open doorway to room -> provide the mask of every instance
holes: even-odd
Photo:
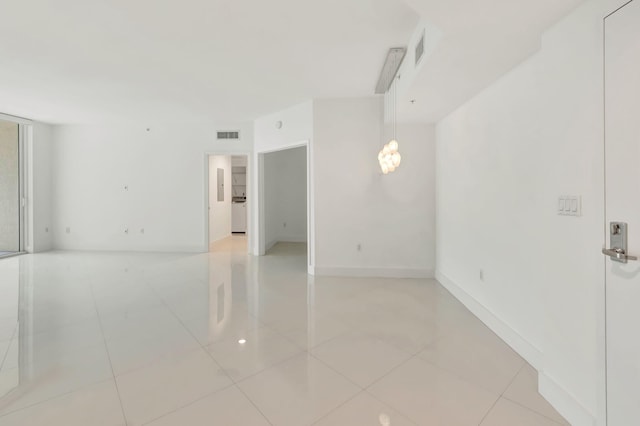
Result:
[[[265,255],[298,254],[306,260],[307,256],[308,224],[307,207],[308,203],[307,190],[307,145],[262,154],[263,174],[263,201],[264,245]]]
[[[21,197],[21,158],[20,125],[15,122],[0,119],[0,258],[20,253],[23,249],[23,227],[24,223],[22,214]]]
[[[246,253],[248,249],[248,179],[248,155],[208,155],[208,230],[209,252],[237,252]]]

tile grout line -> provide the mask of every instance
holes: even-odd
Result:
[[[18,332],[19,322],[17,322],[10,339],[9,338],[9,343],[7,347],[6,351],[0,363],[0,370],[1,372],[3,368],[10,351],[12,347],[14,338],[15,338],[16,332]]]
[[[235,384],[235,385],[243,395],[255,408],[263,417],[268,424],[272,426],[273,426],[273,424],[267,416],[246,393],[238,384]]]
[[[220,392],[226,391],[235,386],[235,383],[230,383],[222,388],[206,394],[206,395],[199,397],[192,401],[182,406],[176,408],[168,412],[144,422],[142,425],[146,425],[188,407],[207,398]]]
[[[402,362],[396,366],[367,386],[363,389],[367,390],[379,382],[384,379],[389,375],[394,372],[398,369],[406,364],[410,361],[414,359],[419,359],[417,354],[411,356],[406,360]]]
[[[518,375],[523,372],[527,365],[531,366],[525,359],[524,363],[518,372],[501,395],[501,397],[507,400],[525,408],[546,418],[556,423],[561,424],[554,419],[524,404],[505,396],[504,395],[511,386],[515,381]],[[536,390],[536,394],[540,395],[538,391]],[[560,415],[563,419],[565,418]],[[536,372],[538,371],[534,369]]]
[[[408,358],[392,368],[387,372],[368,385],[363,387],[353,381],[327,363],[310,352],[309,355],[330,369],[335,372],[360,389],[360,391],[352,397],[348,399],[314,422],[313,424],[317,423],[360,395],[364,393],[372,397],[405,417],[405,418],[410,419],[407,415],[396,409],[387,403],[377,398],[368,392],[367,389],[386,377],[394,371],[414,358],[424,349],[426,345],[413,354],[407,352]],[[356,332],[365,335],[370,336],[366,331],[357,327],[346,324],[344,324],[352,329],[346,332],[325,341],[311,348],[311,350],[321,345],[332,341],[347,334]],[[413,420],[409,420],[413,423]]]
[[[32,408],[38,405],[63,397],[99,384],[106,383],[113,380],[117,391],[117,384],[115,381],[115,377],[112,369],[112,377],[108,379],[100,380],[80,386],[80,387],[58,394],[13,410],[0,414],[0,418],[29,408]],[[34,334],[35,335],[44,333],[48,333],[55,329],[62,328],[71,327],[81,323],[84,320],[79,320],[77,321],[72,321],[63,325],[62,326],[50,329],[46,329]],[[104,333],[102,329],[100,317],[91,285],[89,284],[90,289],[94,303],[94,309],[96,309],[97,319],[100,325],[104,340]],[[108,349],[105,342],[105,351],[111,365],[111,361],[109,357]],[[118,396],[121,407],[123,411],[119,393],[118,391]],[[87,275],[87,280],[89,280],[89,276]],[[122,416],[124,417],[124,411]],[[126,422],[126,418],[124,418],[125,422]]]
[[[484,415],[480,421],[478,425],[479,426],[481,426],[484,421],[485,421],[487,417],[492,411],[503,396],[504,394],[510,387],[514,382],[517,377],[527,364],[526,361],[525,361],[514,375],[507,386],[505,388],[492,405]]]
[[[353,381],[342,373],[338,371],[333,367],[314,355],[311,350],[323,344],[334,340],[347,334],[356,332],[361,334],[368,335],[365,331],[351,325],[345,324],[351,330],[329,339],[324,342],[313,347],[314,348],[304,350],[307,354],[335,373],[342,377],[350,383],[360,389],[360,391],[342,403],[332,409],[327,413],[314,421],[312,425],[318,422],[332,413],[365,391],[368,395],[372,395],[366,390],[371,386],[381,380],[388,375],[417,356],[428,344],[425,345],[414,354],[406,353],[409,357],[398,365],[392,368],[386,373],[365,387],[363,387]],[[402,415],[413,423],[417,424],[408,416],[390,405],[389,404],[374,397],[377,400],[383,403]],[[277,329],[268,326],[269,328],[297,346],[298,345]]]
[[[153,287],[149,286],[149,287],[160,299],[163,304],[183,327],[194,339],[200,347],[207,355],[224,373],[227,378],[231,381],[230,385],[210,393],[203,397],[184,406],[180,407],[173,411],[171,413],[184,408],[200,400],[229,388],[233,386],[237,388],[244,396],[256,409],[263,417],[268,424],[274,426],[267,417],[245,393],[238,385],[238,382],[226,372],[224,368],[218,363],[212,355],[200,341],[191,331],[177,314],[173,310]],[[151,421],[153,421],[170,414],[169,412]],[[257,321],[261,323],[257,317],[254,317]],[[206,283],[202,283],[206,286]]]
[[[350,383],[356,386],[360,391],[342,403],[332,409],[327,413],[321,417],[313,421],[312,425],[316,423],[361,393],[364,389],[330,366],[315,356],[307,349],[302,348],[295,342],[278,329],[262,322],[258,317],[255,317],[257,321],[261,322],[266,328],[287,341],[300,350],[301,351],[283,360],[261,370],[243,378],[238,381],[232,378],[239,389],[245,396],[267,420],[272,426],[272,424],[266,416],[257,406],[253,400],[249,397],[238,384],[267,370],[274,368],[287,362],[294,358],[304,354],[316,360],[329,369],[342,377]],[[209,351],[207,352],[211,355]]]
[[[478,424],[478,426],[481,426],[482,424],[495,407],[501,398],[501,396],[498,396],[498,397],[489,408],[484,415]]]
[[[400,410],[392,404],[388,402],[383,400],[375,395],[369,391],[370,388],[381,381],[387,377],[395,371],[414,359],[419,359],[417,353],[402,363],[397,366],[381,377],[369,385],[363,390],[370,395],[375,399],[383,403],[395,411],[399,413],[417,425],[419,424],[415,419],[407,414]]]
[[[290,361],[294,358],[306,353],[306,351],[302,350],[294,354],[286,357],[286,358],[279,361],[258,371],[238,379],[237,380],[232,377],[230,378],[235,384],[239,384],[264,372],[271,369],[279,366],[285,363]],[[207,351],[212,358],[213,358],[211,354]]]
[[[316,357],[307,350],[300,350],[302,351],[288,358],[241,379],[236,384],[241,391],[254,406],[266,417],[249,396],[242,389],[239,385],[240,383],[268,370],[275,368],[299,356],[304,355],[310,357],[319,362],[324,366],[340,376],[359,389],[359,391],[354,395],[330,410],[330,411],[319,418],[313,421],[312,425],[316,423],[333,412],[335,410],[354,398],[362,392],[364,391],[364,388],[352,381],[341,373],[335,370],[335,369]],[[272,424],[268,419],[267,420],[271,424]]]
[[[330,411],[323,415],[319,418],[313,421],[314,422],[309,425],[313,426],[325,419],[336,411],[350,402],[363,393],[367,391],[364,390],[362,388],[359,392],[354,395],[330,410]]]
[[[399,410],[392,405],[373,394],[366,389],[365,388],[364,392],[371,397],[377,401],[385,405],[391,409],[404,417],[409,421],[415,425],[417,426],[420,424],[416,422],[412,418],[403,412],[404,411]]]
[[[519,406],[539,415],[559,425],[563,425],[560,423],[555,419],[554,419],[527,406],[522,403],[515,401],[510,398],[502,396],[502,398]]]
[[[117,393],[122,415],[126,425],[128,422],[127,418],[122,401],[122,399],[119,388],[109,350],[102,322],[102,317],[98,309],[98,308],[93,287],[93,282],[90,282],[89,285],[91,293],[94,303],[94,309],[96,310],[96,314],[98,318],[98,322],[100,326],[101,334],[102,332],[103,343],[109,362],[111,369],[113,381]]]
[[[206,348],[194,334],[186,325],[182,320],[166,302],[162,296],[158,293],[156,289],[146,283],[145,283],[159,298],[164,306],[173,316],[178,322],[185,330],[195,341],[199,347],[203,350],[224,373],[225,376],[230,379],[233,384],[237,383],[212,356]]]
[[[338,371],[333,367],[313,354],[309,352],[307,352],[309,357],[310,357],[321,363],[323,365],[342,377],[350,383],[357,387],[360,391],[366,390],[362,386],[356,383],[342,373]]]
[[[84,385],[76,389],[72,390],[56,395],[50,397],[37,402],[32,403],[16,409],[0,414],[0,418],[4,417],[11,414],[16,413],[20,411],[28,409],[47,402],[70,395],[76,392],[84,390],[88,388],[96,385],[110,382],[110,381],[114,379],[108,378],[109,379],[102,380]]]

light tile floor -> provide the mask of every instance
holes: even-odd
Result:
[[[55,252],[0,259],[0,425],[15,425],[238,425],[351,426],[460,425],[504,426],[568,424],[536,391],[537,373],[434,280],[333,278],[307,276],[304,244],[278,244],[265,257],[246,256],[246,238],[238,236],[219,244],[208,254],[176,254]]]

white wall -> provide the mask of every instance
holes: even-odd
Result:
[[[232,189],[231,162],[231,156],[215,156],[211,155],[209,159],[209,244],[225,238],[231,235],[231,211]],[[220,168],[224,170],[224,201],[217,201],[217,169]]]
[[[206,251],[208,214],[205,199],[206,184],[205,173],[208,163],[207,152],[220,154],[252,151],[252,125],[226,126],[240,131],[242,141],[216,141],[214,132],[227,127],[178,123],[137,126],[83,125],[53,126],[53,215],[54,247],[62,249],[136,250],[163,251]]]
[[[313,135],[313,102],[309,101],[285,109],[281,111],[258,118],[254,123],[255,142],[254,147],[256,152],[265,152],[279,150],[310,140]],[[282,121],[282,127],[278,129],[275,124]]]
[[[278,242],[307,242],[307,158],[306,147],[298,147],[270,153],[264,156],[265,227],[266,249]]]
[[[35,122],[32,126],[32,140],[28,149],[31,157],[30,162],[29,190],[32,199],[27,201],[29,213],[27,217],[31,217],[31,237],[26,240],[32,244],[31,251],[38,252],[50,250],[53,244],[51,228],[52,218],[52,126]]]
[[[437,125],[437,277],[541,371],[541,391],[573,425],[588,425],[598,415],[602,369],[598,353],[598,317],[603,275],[603,261],[600,252],[603,236],[602,19],[601,2],[589,1],[544,34],[542,50],[443,120]],[[557,198],[563,194],[582,195],[583,216],[577,218],[556,215]],[[484,272],[484,282],[479,277],[481,268]]]
[[[313,168],[315,187],[316,259],[316,274],[329,274],[373,276],[432,276],[435,264],[435,209],[434,204],[435,180],[435,146],[433,128],[425,125],[400,125],[398,129],[399,150],[402,156],[402,165],[393,173],[383,176],[376,156],[388,138],[383,135],[383,98],[373,98],[315,100],[313,106],[314,122]]]
[[[254,191],[253,199],[259,202],[249,203],[253,213],[253,228],[258,236],[253,238],[253,251],[255,255],[263,254],[263,247],[259,241],[266,242],[264,215],[260,216],[260,211],[265,209],[264,202],[265,200],[263,183],[264,166],[261,162],[262,154],[269,152],[290,148],[304,144],[308,144],[310,156],[313,157],[313,102],[309,101],[257,119],[254,123],[254,163],[256,167],[256,172],[251,174],[251,180]],[[309,205],[310,211],[308,224],[309,232],[308,263],[310,272],[313,272],[313,268],[315,256],[314,245],[314,216],[313,205],[314,201],[313,188],[313,180],[307,184],[309,188]],[[282,122],[281,128],[276,127],[276,122]]]

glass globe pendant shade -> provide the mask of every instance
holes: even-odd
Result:
[[[401,155],[397,152],[395,152],[392,156],[392,163],[394,167],[398,167],[400,165],[401,159]]]
[[[391,140],[387,145],[389,149],[392,154],[397,152],[399,147],[398,144],[398,142],[394,139],[395,140]]]

